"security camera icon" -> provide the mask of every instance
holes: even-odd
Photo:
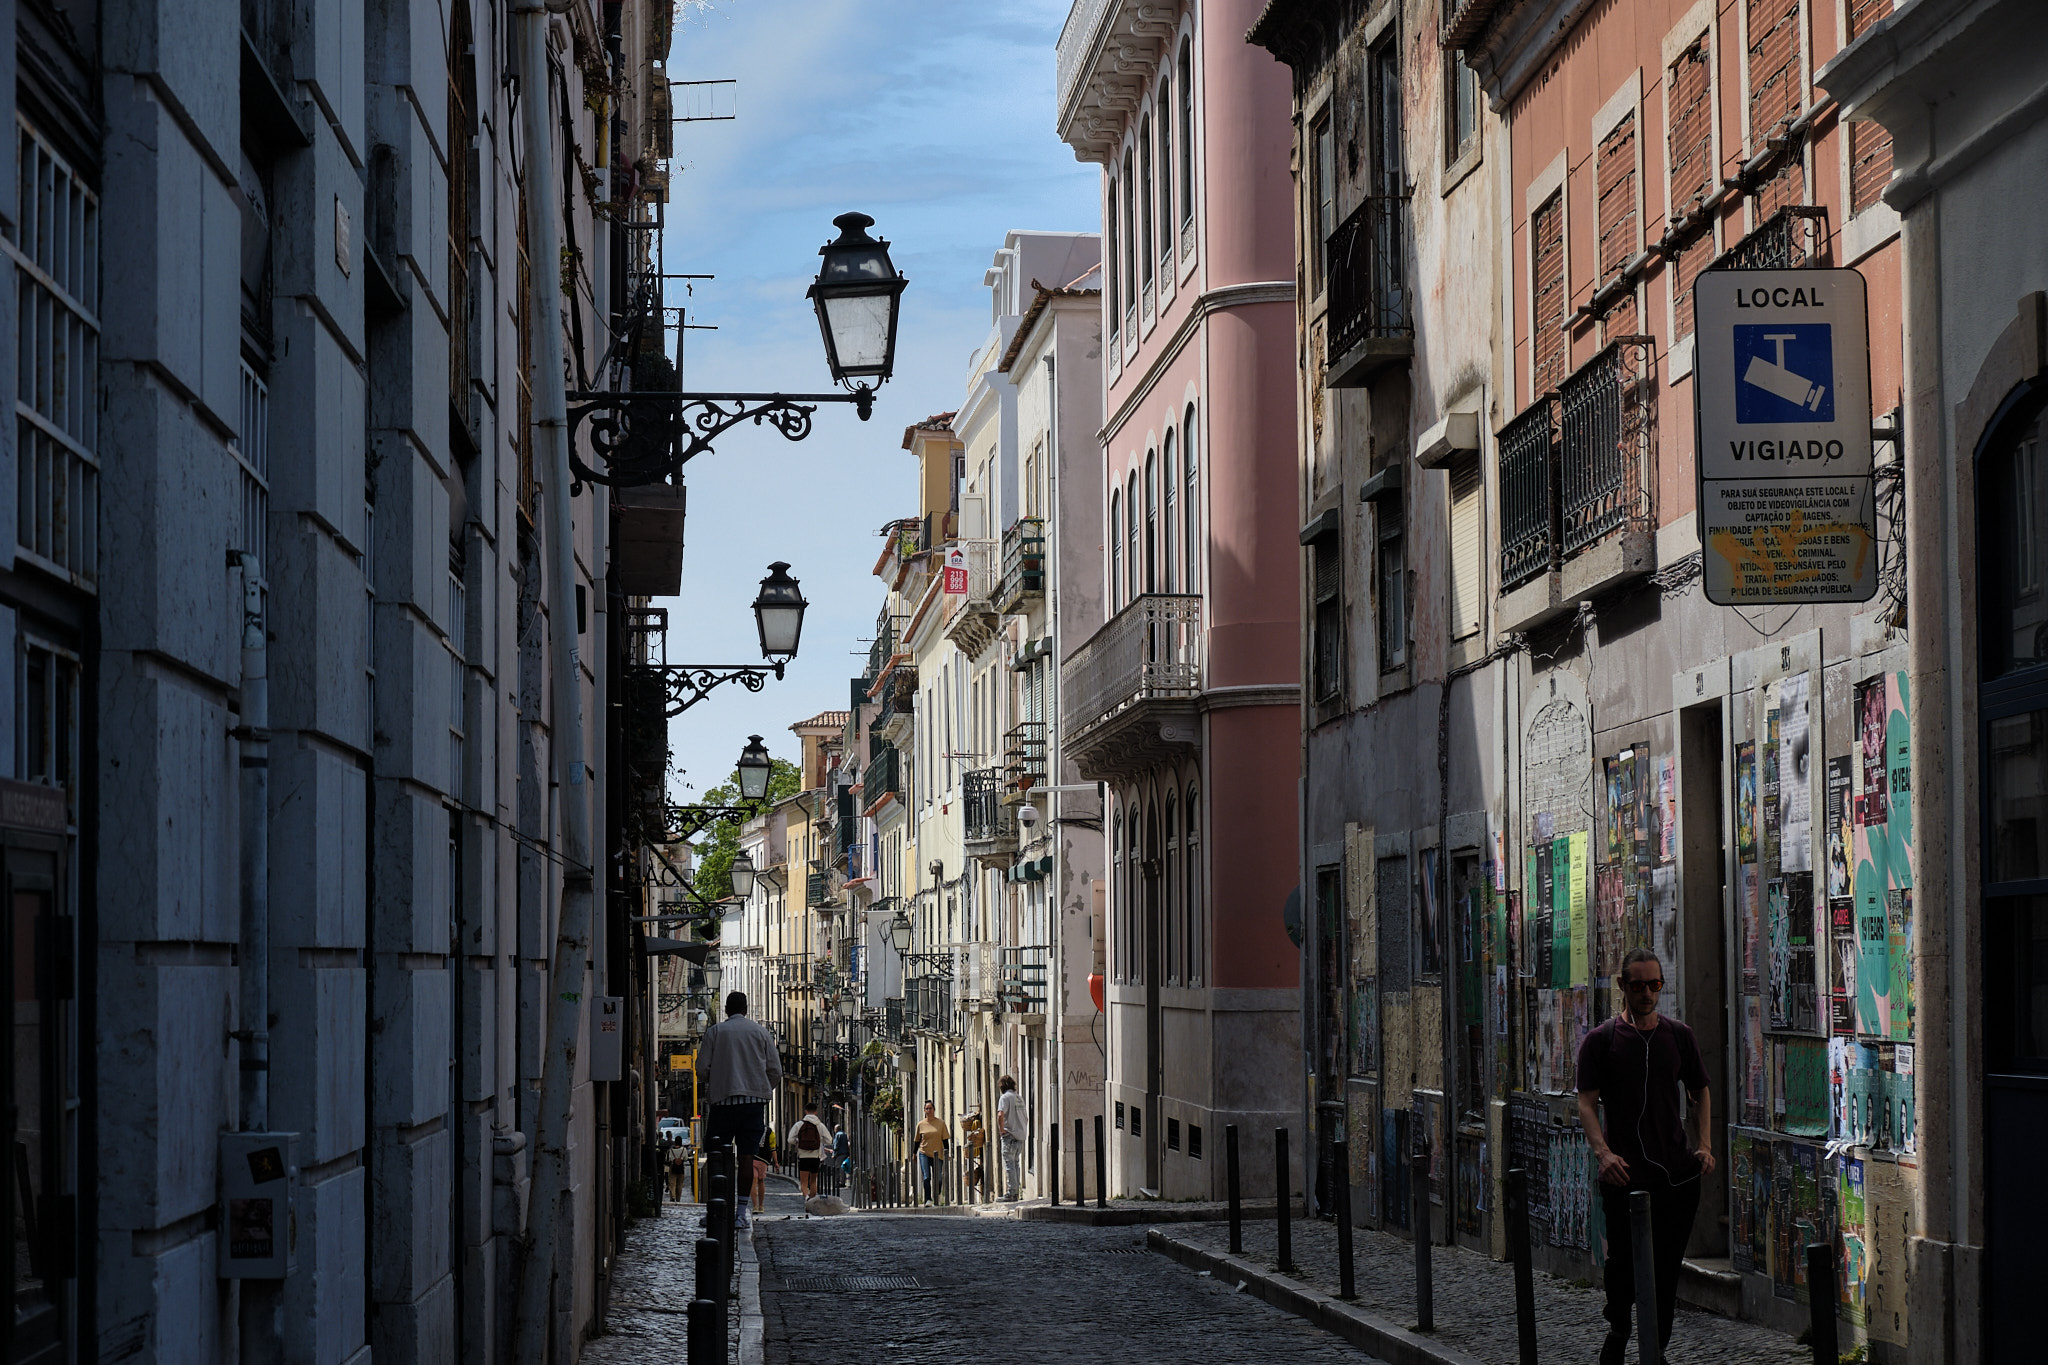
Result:
[[[1734,369],[1739,378],[1736,387],[1736,419],[1739,424],[1826,423],[1834,419],[1834,397],[1831,324],[1736,325],[1734,332]]]

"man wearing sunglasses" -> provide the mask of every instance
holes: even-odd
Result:
[[[1599,1356],[1600,1365],[1622,1365],[1637,1291],[1628,1202],[1631,1190],[1645,1190],[1651,1195],[1652,1253],[1660,1342],[1668,1347],[1674,1323],[1678,1275],[1698,1204],[1702,1180],[1714,1170],[1709,1082],[1694,1034],[1686,1025],[1659,1015],[1657,1006],[1664,983],[1661,963],[1653,952],[1640,948],[1629,951],[1617,979],[1623,1010],[1587,1035],[1577,1056],[1579,1118],[1597,1163],[1608,1245],[1605,1268],[1607,1334]],[[1687,1145],[1679,1093],[1681,1086],[1689,1094],[1697,1125],[1697,1144]]]

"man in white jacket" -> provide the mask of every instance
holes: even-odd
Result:
[[[698,1072],[706,1087],[705,1138],[707,1144],[730,1141],[737,1145],[742,1190],[750,1184],[754,1155],[765,1129],[767,1103],[784,1077],[774,1036],[765,1028],[747,1017],[747,996],[735,990],[726,997],[726,1019],[705,1032],[698,1054]],[[743,1194],[737,1199],[736,1226],[748,1227],[750,1199]]]
[[[816,1100],[808,1100],[802,1117],[790,1128],[786,1137],[786,1148],[796,1155],[800,1189],[806,1201],[818,1194],[819,1176],[823,1160],[832,1149],[833,1139],[831,1132],[819,1117]]]

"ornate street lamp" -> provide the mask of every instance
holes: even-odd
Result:
[[[736,766],[742,800],[756,802],[765,800],[772,770],[772,761],[759,734],[749,735],[749,744],[744,747]]]
[[[759,593],[753,604],[763,657],[779,663],[795,657],[807,602],[800,592],[799,581],[788,575],[789,563],[778,561],[769,565],[769,574],[761,580]]]
[[[890,923],[889,930],[891,941],[900,956],[907,956],[910,949],[912,938],[912,924],[905,912],[900,908]]]
[[[729,867],[729,874],[734,895],[743,900],[750,898],[755,884],[756,870],[751,857],[745,850],[740,850],[734,857]]]
[[[855,993],[850,990],[839,996],[837,1003],[837,1012],[841,1021],[850,1023],[855,1017],[858,1007],[858,1001]]]
[[[833,381],[854,387],[856,398],[871,391],[868,379],[878,384],[887,380],[893,369],[901,295],[908,281],[893,268],[886,241],[870,237],[866,231],[875,221],[866,214],[851,211],[832,220],[842,234],[819,250],[824,262],[808,294],[816,309]]]
[[[706,957],[701,969],[705,990],[715,1001],[722,979],[723,968],[720,955],[715,952]]]
[[[767,423],[792,442],[810,435],[813,415],[820,403],[852,403],[863,422],[871,417],[875,389],[892,375],[901,296],[907,282],[890,261],[887,242],[869,237],[866,230],[874,221],[863,213],[846,213],[833,220],[841,235],[821,248],[823,263],[807,294],[817,311],[830,374],[849,392],[820,394],[710,393],[612,388],[568,393],[572,467],[577,482],[627,487],[674,481],[689,460],[711,449],[717,437],[742,422]],[[574,431],[587,417],[590,421],[590,444],[603,466],[602,470],[583,463]],[[624,347],[613,369],[613,383],[636,382]]]

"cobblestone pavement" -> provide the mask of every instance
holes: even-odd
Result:
[[[979,1357],[1032,1362],[1101,1362],[1180,1361],[1219,1365],[1273,1361],[1372,1365],[1372,1359],[1320,1329],[1145,1250],[1143,1228],[1098,1228],[974,1218],[943,1212],[887,1214],[876,1212],[826,1219],[762,1222],[757,1232],[766,1332],[765,1365],[921,1365]],[[919,1288],[778,1288],[778,1282],[845,1275],[914,1277]]]
[[[1508,1265],[1462,1249],[1438,1246],[1431,1251],[1435,1338],[1484,1361],[1511,1365],[1517,1358],[1512,1271]],[[1666,1365],[1810,1365],[1812,1352],[1770,1328],[1680,1307]],[[1592,1361],[1605,1331],[1602,1292],[1538,1272],[1534,1275],[1539,1357],[1546,1362]],[[1353,1239],[1357,1307],[1407,1328],[1414,1325],[1414,1247],[1410,1241],[1360,1228]],[[1333,1297],[1338,1289],[1336,1230],[1333,1223],[1296,1218],[1291,1226],[1296,1280]],[[1244,1223],[1244,1259],[1271,1268],[1276,1257],[1277,1223],[1262,1219]],[[1219,1252],[1228,1249],[1228,1224],[1196,1223],[1165,1228],[1173,1238]]]

